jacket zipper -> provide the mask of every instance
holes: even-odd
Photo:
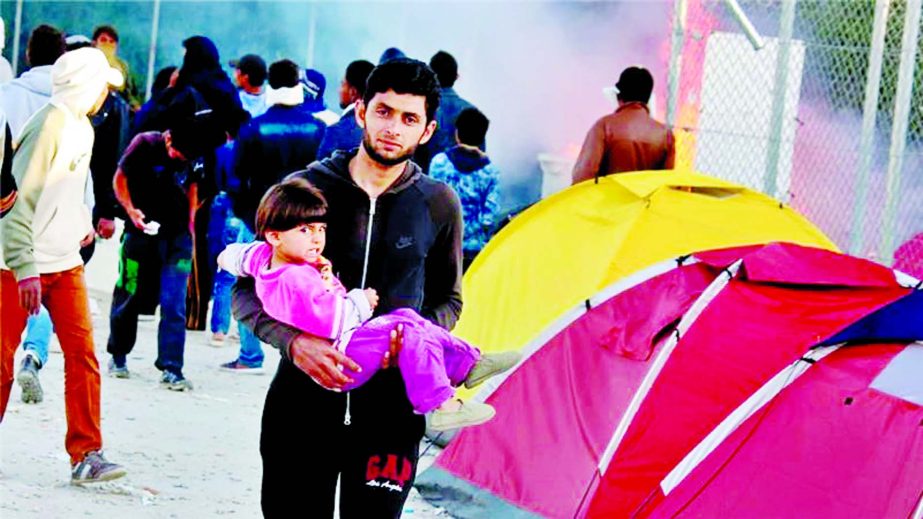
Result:
[[[366,286],[367,274],[370,252],[371,238],[375,213],[376,209],[377,198],[370,198],[369,216],[367,229],[364,258],[361,282],[360,287],[364,289]],[[344,419],[344,425],[351,425],[350,402],[350,392],[346,392],[346,409]]]
[[[370,198],[369,218],[368,220],[363,267],[360,288],[366,289],[367,272],[370,253],[371,238],[374,219],[376,211],[376,206],[377,198]]]

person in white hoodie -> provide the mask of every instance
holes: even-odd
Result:
[[[0,56],[0,84],[6,83],[12,80],[14,76],[10,62],[4,56]],[[0,17],[0,51],[4,50],[6,37],[5,28],[5,23],[2,17]]]
[[[126,470],[103,457],[100,421],[100,375],[92,335],[92,326],[80,250],[81,244],[94,236],[89,212],[83,200],[94,136],[88,116],[98,111],[106,98],[109,85],[118,86],[123,80],[120,71],[110,67],[103,53],[97,49],[85,48],[66,53],[51,68],[52,99],[30,118],[23,130],[13,157],[13,173],[18,189],[18,196],[9,213],[0,223],[4,265],[0,265],[0,421],[5,411],[13,381],[13,357],[28,315],[37,313],[42,304],[48,309],[64,354],[67,431],[65,444],[72,466],[72,483],[76,484],[114,479],[124,475]]]
[[[31,68],[12,81],[0,86],[0,108],[5,112],[14,140],[19,138],[28,119],[51,99],[52,92],[51,68],[60,56],[64,54],[66,47],[65,38],[61,31],[49,25],[41,25],[32,30],[27,47],[26,58]]]
[[[29,39],[26,54],[27,60],[31,68],[16,79],[0,86],[0,110],[5,114],[12,138],[11,144],[18,140],[26,123],[32,115],[49,102],[52,92],[51,70],[53,63],[65,52],[66,41],[60,30],[48,25],[40,25],[34,29]],[[16,378],[22,388],[21,397],[24,403],[40,403],[43,399],[43,392],[39,378],[39,372],[48,360],[48,348],[53,330],[50,317],[46,308],[40,307],[39,313],[29,318],[27,324],[27,332],[22,344],[26,354],[23,358],[21,368]]]

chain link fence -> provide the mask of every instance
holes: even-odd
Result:
[[[919,0],[780,1],[756,0],[676,0],[673,22],[673,50],[670,60],[671,93],[667,115],[676,128],[679,164],[750,186],[788,202],[827,233],[842,250],[899,267],[921,277],[923,269],[923,48]]]

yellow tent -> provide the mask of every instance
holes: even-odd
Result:
[[[821,231],[794,210],[769,197],[739,185],[694,173],[679,171],[648,171],[613,175],[581,183],[540,202],[518,216],[491,240],[468,270],[463,281],[463,313],[453,333],[486,351],[501,351],[522,348],[563,313],[619,279],[655,263],[702,250],[783,241],[836,250],[835,246]]]

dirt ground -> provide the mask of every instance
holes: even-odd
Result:
[[[209,346],[207,332],[187,333],[184,374],[196,385],[193,392],[177,393],[158,388],[159,372],[153,366],[156,350],[156,321],[140,322],[138,343],[128,360],[131,379],[114,379],[106,376],[109,294],[116,278],[116,241],[101,242],[87,270],[88,284],[100,310],[93,318],[96,348],[102,372],[102,424],[106,457],[125,466],[129,475],[113,482],[81,487],[69,485],[68,457],[64,449],[63,358],[57,341],[53,339],[48,363],[40,373],[46,399],[41,404],[22,404],[18,384],[14,387],[7,413],[0,428],[0,518],[105,517],[158,518],[259,517],[260,460],[258,451],[259,423],[264,397],[279,358],[276,350],[267,346],[266,373],[259,376],[221,372],[217,366],[236,357],[236,342],[219,348]],[[446,513],[427,504],[413,491],[403,513],[406,518],[448,517]],[[421,462],[420,471],[430,464],[438,447],[433,446]]]

